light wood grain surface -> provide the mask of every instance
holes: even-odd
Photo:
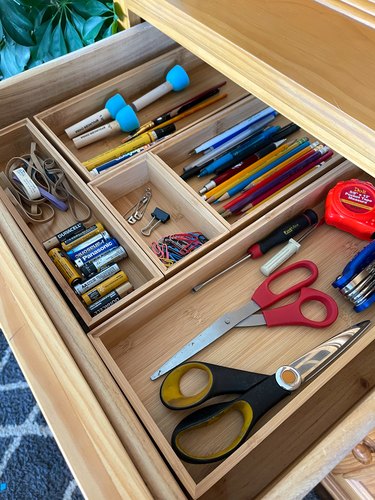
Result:
[[[373,83],[375,78],[375,61],[374,57],[375,31],[370,28],[316,2],[305,0],[268,1],[258,0],[236,0],[228,4],[227,0],[210,0],[203,2],[195,0],[127,0],[128,8],[142,17],[255,95],[307,130],[341,154],[368,171],[374,173],[375,147],[373,132],[375,124]]]
[[[373,0],[315,0],[319,3],[323,5],[349,17],[357,21],[367,25],[373,28],[375,27],[375,6]]]

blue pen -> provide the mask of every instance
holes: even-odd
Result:
[[[249,183],[263,175],[271,170],[281,163],[285,161],[289,158],[293,156],[303,149],[304,149],[311,143],[307,140],[301,144],[296,147],[290,151],[284,154],[266,166],[244,180],[229,190],[214,203],[225,200],[242,191]]]
[[[98,174],[113,166],[114,166],[131,157],[138,153],[143,151],[145,148],[143,147],[141,148],[140,148],[125,154],[115,159],[109,161],[97,167],[90,172],[94,174],[94,175]]]
[[[253,137],[248,141],[238,146],[231,151],[222,156],[211,163],[208,166],[201,170],[197,177],[200,177],[213,173],[215,170],[224,165],[233,165],[267,145],[266,142],[269,139],[280,130],[280,126],[269,127],[269,128]]]
[[[220,134],[205,142],[193,150],[195,153],[199,153],[208,150],[212,147],[217,147],[233,137],[237,134],[245,130],[245,129],[261,119],[271,114],[275,115],[276,117],[277,113],[272,107],[268,107],[263,110],[255,114],[249,118],[243,121]]]

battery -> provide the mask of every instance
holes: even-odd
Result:
[[[43,242],[44,248],[48,251],[57,246],[63,241],[64,241],[68,238],[72,237],[82,232],[86,229],[83,223],[79,222],[71,226],[58,233],[51,238]]]
[[[76,285],[82,281],[82,277],[78,271],[64,254],[59,248],[53,248],[47,253],[55,265],[68,283],[72,286]]]
[[[75,286],[74,290],[77,295],[81,295],[86,292],[90,290],[105,280],[116,274],[116,273],[120,271],[120,266],[119,268],[118,264],[113,264],[108,267],[102,270],[102,271],[86,281],[82,283]]]
[[[111,237],[107,231],[98,234],[86,241],[66,252],[69,258],[73,260],[87,253],[93,249],[96,248],[111,238]]]
[[[128,281],[115,290],[106,295],[87,308],[88,311],[91,316],[95,316],[107,309],[117,302],[123,297],[129,293],[134,289],[132,284]]]
[[[61,245],[64,251],[68,251],[77,246],[85,241],[102,232],[106,229],[104,227],[99,221],[97,223],[84,230],[84,231],[61,242]]]
[[[79,268],[83,267],[86,264],[99,257],[99,256],[109,252],[120,246],[119,245],[118,241],[114,239],[110,239],[102,244],[102,245],[81,256],[80,258],[74,260],[74,264]]]
[[[93,303],[117,288],[128,280],[127,276],[122,270],[113,276],[107,279],[98,285],[82,295],[82,300],[88,305]]]
[[[96,259],[88,263],[81,267],[82,274],[86,277],[90,277],[96,273],[100,272],[105,267],[128,256],[124,248],[119,245],[117,248],[100,256]]]

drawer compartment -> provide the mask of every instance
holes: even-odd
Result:
[[[78,150],[65,132],[65,129],[102,109],[106,101],[116,93],[122,94],[128,104],[162,83],[166,73],[176,64],[181,65],[188,73],[190,80],[189,86],[181,92],[171,92],[141,110],[137,115],[142,124],[165,113],[170,109],[186,101],[212,87],[226,81],[225,85],[220,89],[220,94],[228,94],[226,97],[176,123],[177,131],[192,124],[234,102],[246,96],[247,92],[183,48],[177,48],[138,67],[108,81],[36,115],[35,120],[50,139],[84,179],[90,180],[93,176],[81,163],[103,152],[119,145],[126,133],[120,133],[106,138]]]
[[[88,183],[94,192],[121,223],[165,275],[169,276],[210,250],[229,235],[229,231],[204,204],[198,197],[188,191],[177,175],[165,169],[158,158],[146,152],[138,158],[131,161],[127,166],[97,177],[94,181]],[[208,241],[170,266],[164,264],[151,249],[153,243],[167,236],[187,232],[200,232],[206,237]],[[151,189],[151,198],[141,220],[133,224],[128,223],[127,218],[132,213],[132,208],[145,194],[147,188]],[[149,236],[144,236],[141,231],[152,219],[151,215],[157,206],[170,215],[170,219],[165,223],[158,224]]]
[[[340,180],[355,177],[369,179],[365,174],[348,162],[344,162],[341,166],[325,175],[256,222],[236,235],[140,300],[126,311],[122,311],[106,323],[93,330],[89,335],[95,346],[176,475],[193,498],[226,498],[229,492],[239,498],[253,498],[316,441],[368,392],[375,386],[375,375],[372,367],[375,350],[375,327],[371,328],[353,345],[323,371],[291,396],[283,400],[260,420],[248,440],[224,461],[208,465],[193,465],[185,463],[176,456],[169,443],[172,430],[187,413],[168,410],[160,403],[159,390],[163,377],[151,382],[150,377],[165,361],[226,311],[231,311],[248,301],[252,292],[265,279],[258,269],[270,256],[271,252],[254,262],[247,260],[196,293],[191,292],[192,287],[227,267],[246,253],[246,249],[291,217],[309,208],[313,208],[322,216],[326,192]],[[356,315],[351,306],[331,284],[340,273],[346,264],[365,243],[348,234],[326,225],[321,225],[302,244],[301,251],[288,262],[306,259],[316,262],[320,273],[314,287],[333,296],[339,306],[339,316],[335,323],[326,328],[318,329],[294,326],[234,329],[196,355],[193,359],[260,373],[270,374],[351,325],[366,319],[375,320],[374,309]],[[320,311],[312,305],[308,314],[317,319]]]
[[[202,155],[189,156],[189,152],[206,141],[266,108],[266,104],[258,99],[249,96],[227,108],[182,132],[172,140],[155,146],[152,150],[152,154],[158,156],[168,168],[180,175],[184,172],[183,168],[195,159],[199,159]],[[314,167],[306,173],[257,205],[256,204],[247,215],[232,215],[227,218],[222,217],[217,211],[234,198],[230,198],[224,202],[216,203],[210,205],[220,219],[232,232],[236,232],[263,215],[296,192],[316,179],[337,165],[343,159],[336,152],[323,165]],[[188,188],[196,193],[216,174],[212,174],[199,178],[195,176],[186,181]],[[290,143],[303,137],[308,137],[312,144],[316,139],[301,129],[288,137],[286,142]],[[268,126],[284,126],[290,123],[284,116],[278,115]],[[210,204],[205,201],[206,207]]]
[[[133,291],[96,316],[91,317],[86,308],[48,256],[47,252],[42,243],[77,222],[70,209],[66,211],[55,209],[55,216],[48,222],[27,224],[13,204],[4,190],[0,188],[0,197],[11,213],[68,300],[74,310],[82,320],[85,326],[89,328],[98,324],[123,307],[137,299],[148,290],[154,287],[163,280],[163,276],[141,249],[119,224],[116,220],[93,194],[85,184],[60,155],[49,143],[30,121],[26,119],[4,129],[0,133],[1,172],[4,172],[8,161],[14,157],[29,154],[32,141],[37,144],[37,149],[44,158],[54,158],[56,165],[60,167],[74,192],[91,210],[91,217],[85,222],[85,226],[89,227],[97,222],[101,222],[106,230],[126,250],[128,257],[118,262],[120,269],[125,272],[134,288]],[[78,206],[78,217],[83,217],[83,210]]]

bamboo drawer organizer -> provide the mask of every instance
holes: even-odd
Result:
[[[185,118],[177,124],[177,131],[190,125],[240,99],[247,95],[246,91],[226,78],[221,74],[189,52],[180,47],[139,66],[85,92],[36,115],[35,120],[43,131],[86,181],[94,177],[81,163],[112,147],[117,146],[126,134],[123,133],[106,138],[80,149],[76,148],[72,140],[66,135],[65,130],[69,126],[98,111],[110,97],[117,93],[122,94],[128,104],[135,99],[162,83],[166,72],[177,64],[183,66],[190,78],[190,85],[181,92],[172,92],[159,99],[139,112],[138,117],[142,124],[164,113],[170,109],[211,87],[222,82],[228,81],[219,92],[228,94],[225,98]]]
[[[89,334],[105,362],[179,479],[193,498],[199,498],[208,493],[212,499],[225,483],[230,492],[237,482],[246,490],[247,499],[254,497],[264,477],[262,471],[267,463],[271,466],[267,473],[278,474],[298,457],[300,447],[309,446],[370,389],[375,386],[375,374],[372,367],[372,360],[375,353],[375,332],[374,328],[347,352],[306,386],[266,415],[256,426],[256,432],[234,453],[218,465],[188,465],[179,460],[170,447],[169,440],[172,430],[187,412],[171,412],[160,403],[159,394],[161,380],[151,381],[149,377],[159,366],[224,312],[240,306],[250,298],[251,292],[265,278],[258,269],[270,256],[265,256],[254,263],[247,261],[196,293],[191,292],[192,287],[226,267],[245,254],[247,248],[288,218],[308,208],[313,208],[322,213],[326,193],[338,180],[356,177],[369,178],[347,161],[330,172],[269,213],[267,223],[262,218],[224,243],[184,271],[139,300],[132,310],[122,312]],[[313,286],[335,297],[341,312],[337,321],[329,327],[321,330],[295,327],[235,329],[202,351],[192,359],[263,373],[274,373],[278,367],[289,362],[362,318],[375,320],[375,314],[371,310],[359,316],[331,284],[349,260],[365,244],[350,235],[328,226],[321,226],[310,236],[310,240],[291,261],[306,259],[314,261],[318,266],[321,275]],[[239,422],[226,421],[219,440],[230,434],[231,424],[238,433]],[[269,464],[270,447],[277,450],[284,460]],[[317,319],[319,311],[312,307],[308,316]],[[334,243],[337,253],[327,252]],[[192,436],[189,449],[195,450]],[[196,445],[200,445],[200,437],[198,433]],[[165,342],[172,337],[174,342]]]
[[[64,169],[74,188],[91,207],[95,215],[124,246],[130,255],[122,264],[137,285],[134,291],[101,317],[88,318],[75,296],[71,297],[40,243],[73,222],[66,214],[47,229],[27,227],[0,190],[0,248],[3,261],[0,271],[2,290],[0,323],[84,493],[90,498],[160,498],[245,499],[258,497],[285,498],[290,494],[303,497],[328,471],[317,462],[331,453],[332,440],[348,417],[363,407],[373,409],[375,337],[374,327],[328,368],[290,399],[285,400],[259,422],[253,434],[240,449],[219,465],[203,467],[184,464],[173,453],[169,444],[170,431],[180,416],[166,410],[157,399],[160,382],[150,382],[149,376],[166,358],[228,308],[244,302],[263,278],[258,270],[264,259],[247,262],[194,295],[191,288],[243,255],[247,248],[288,218],[310,207],[321,211],[326,193],[338,180],[354,177],[371,179],[359,169],[335,155],[322,171],[317,170],[246,218],[226,221],[198,197],[194,181],[185,184],[179,177],[188,150],[207,137],[243,119],[264,104],[206,64],[145,23],[109,40],[33,70],[11,85],[2,81],[7,109],[15,109],[17,119],[34,116],[41,133],[27,120],[1,130],[1,166],[21,148],[27,152],[31,138]],[[228,98],[185,124],[178,132],[148,152],[93,179],[80,163],[103,149],[103,141],[78,151],[64,133],[64,128],[94,111],[115,91],[123,90],[128,101],[141,93],[141,69],[151,76],[142,90],[148,90],[161,81],[156,68],[168,68],[176,62],[190,65],[193,74],[207,77],[200,87],[190,87],[191,95],[225,78]],[[352,323],[368,318],[374,320],[374,313],[356,316],[351,307],[330,284],[364,243],[325,225],[309,236],[295,260],[306,258],[316,261],[321,274],[315,286],[333,295],[340,307],[339,319],[329,329],[265,328],[231,332],[201,353],[198,359],[269,373]],[[181,224],[194,223],[210,233],[209,243],[169,272],[151,257],[147,243],[128,228],[121,214],[147,182],[155,183],[155,200],[173,199],[171,192],[185,202]],[[157,115],[163,109],[185,100],[182,94],[169,95],[140,113],[141,122]],[[363,435],[351,437],[339,448],[345,454],[375,425],[371,411],[361,419]],[[265,91],[263,99],[303,125],[306,120],[279,99],[271,101]],[[116,178],[131,182],[130,188],[117,197]],[[47,87],[45,100],[40,101],[40,87],[57,79],[60,84]],[[306,460],[318,454],[321,445],[324,452],[306,468]],[[222,71],[228,75],[231,58],[226,57]],[[107,148],[119,142],[114,136],[105,142]],[[144,177],[137,181],[133,174],[137,169]],[[311,465],[316,468],[312,480],[309,473]],[[9,116],[2,127],[16,120]],[[126,94],[128,81],[132,91]]]
[[[55,217],[49,222],[41,224],[26,224],[1,187],[0,190],[0,197],[28,239],[30,243],[59,286],[87,328],[91,328],[109,316],[136,299],[148,290],[154,287],[163,280],[163,276],[156,266],[148,260],[143,252],[129,235],[122,228],[113,215],[96,201],[88,187],[32,123],[27,119],[0,130],[0,170],[4,171],[7,162],[12,158],[29,152],[31,142],[35,142],[39,151],[47,158],[53,158],[64,172],[70,184],[80,199],[90,206],[92,213],[91,219],[86,223],[87,227],[100,221],[111,236],[117,239],[129,255],[118,263],[120,267],[127,275],[135,289],[112,306],[96,316],[91,317],[82,303],[51,260],[42,244],[45,241],[76,222],[70,210],[63,212],[59,210],[55,210]]]

